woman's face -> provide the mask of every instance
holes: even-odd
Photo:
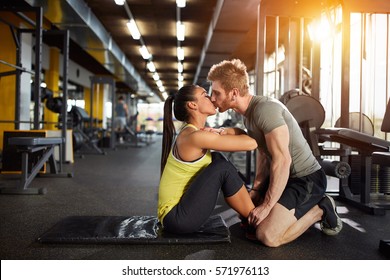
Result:
[[[210,97],[204,88],[200,87],[198,87],[195,91],[195,97],[197,101],[198,107],[198,109],[201,113],[209,115],[213,115],[216,114],[216,108],[212,102],[211,101]]]

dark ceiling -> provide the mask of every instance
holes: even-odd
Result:
[[[220,60],[238,56],[247,62],[251,68],[254,63],[254,57],[256,45],[256,19],[258,0],[252,1],[242,1],[232,0],[228,1],[206,0],[187,0],[186,7],[180,9],[180,17],[186,28],[185,40],[181,44],[185,51],[184,68],[184,84],[196,83],[205,86],[207,85],[206,81],[207,71],[212,64]],[[137,24],[143,40],[149,51],[153,55],[153,60],[160,78],[167,93],[178,90],[178,62],[176,50],[177,45],[176,28],[177,10],[175,0],[127,0],[127,4]],[[140,41],[132,38],[126,24],[129,19],[125,7],[116,5],[113,0],[84,0],[106,29],[145,81],[154,92],[159,93],[158,87],[152,77],[152,73],[146,69],[146,62],[141,56],[139,52]],[[214,31],[209,32],[211,21],[217,9],[221,10],[217,18],[214,17],[215,23]],[[210,41],[204,52],[205,58],[203,62],[201,60],[202,50],[205,46],[207,37]],[[216,8],[217,3],[222,6]],[[197,73],[197,80],[194,79]]]
[[[250,69],[254,69],[256,53],[256,31],[259,0],[187,0],[184,8],[177,8],[175,0],[127,0],[125,5],[117,5],[114,0],[22,0],[2,1],[3,6],[13,6],[17,13],[19,3],[27,4],[36,7],[42,7],[45,29],[55,29],[70,30],[69,58],[96,75],[112,75],[117,81],[117,91],[133,93],[150,102],[158,102],[164,99],[151,73],[146,67],[147,61],[143,59],[139,52],[139,48],[143,42],[151,54],[154,65],[167,94],[178,90],[178,68],[176,28],[176,21],[179,16],[185,27],[185,40],[180,43],[184,50],[183,72],[184,84],[197,84],[208,88],[207,73],[212,65],[225,59],[238,58],[242,59]],[[134,40],[126,25],[131,16],[134,18],[141,34],[141,40]],[[49,45],[62,47],[61,41],[52,36],[43,36],[43,41]]]
[[[177,41],[176,34],[176,5],[175,0],[128,0],[127,4],[136,22],[144,42],[153,57],[153,61],[155,65],[160,78],[167,92],[177,90],[178,82],[178,60],[176,54]],[[140,42],[132,38],[126,24],[129,19],[124,6],[119,6],[115,4],[113,0],[85,0],[86,4],[89,6],[120,48],[126,55],[138,72],[147,83],[155,92],[159,92],[158,87],[152,77],[152,73],[146,69],[146,62],[141,56],[139,52]],[[183,74],[185,83],[192,83],[199,61],[200,54],[202,49],[216,2],[216,0],[188,0],[185,8],[180,9],[181,19],[185,24],[186,30],[186,34],[185,41],[181,43],[185,51],[184,70]]]
[[[143,42],[150,52],[158,74],[167,94],[178,90],[178,60],[176,51],[178,44],[176,36],[176,22],[178,15],[185,26],[185,40],[179,44],[184,48],[184,84],[198,84],[207,88],[207,74],[210,67],[221,60],[235,57],[240,58],[246,63],[249,69],[254,68],[256,48],[256,29],[258,0],[186,0],[186,7],[178,9],[175,0],[128,0],[124,6],[115,5],[115,0],[23,0],[32,6],[42,6],[45,25],[55,29],[68,29],[70,33],[70,58],[96,75],[104,75],[111,74],[116,78],[118,91],[136,93],[142,98],[146,99],[150,102],[158,102],[163,100],[163,96],[146,65],[147,61],[143,59],[139,52],[139,48]],[[129,14],[134,18],[141,34],[141,41],[132,38],[126,24],[129,20]],[[56,39],[43,37],[44,42],[56,46]],[[150,92],[154,92],[154,96],[150,96]]]

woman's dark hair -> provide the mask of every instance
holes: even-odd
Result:
[[[193,85],[187,85],[180,88],[178,92],[169,96],[166,100],[164,106],[163,134],[162,148],[161,163],[161,176],[164,169],[169,154],[172,147],[173,139],[176,133],[173,121],[172,110],[176,119],[183,122],[187,122],[189,117],[186,104],[187,102],[195,100],[194,91],[199,86]],[[173,104],[173,110],[171,109]]]

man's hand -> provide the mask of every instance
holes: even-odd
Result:
[[[253,209],[250,213],[248,217],[248,221],[252,226],[257,227],[269,214],[271,210],[271,208],[263,204]]]
[[[221,127],[221,128],[203,127],[205,128],[201,128],[201,130],[215,133],[221,135],[227,134],[225,130],[225,128]]]
[[[264,197],[262,197],[259,191],[260,190],[258,190],[253,189],[249,191],[249,195],[252,201],[255,206],[259,206],[263,201]]]

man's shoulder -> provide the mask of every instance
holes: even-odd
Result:
[[[253,112],[257,112],[262,111],[262,112],[267,111],[271,111],[276,110],[281,107],[282,103],[276,99],[271,97],[261,96],[254,96],[252,101],[249,107],[251,108]]]

